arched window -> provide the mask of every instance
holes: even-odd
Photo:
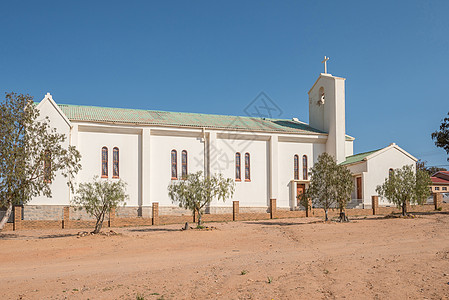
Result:
[[[308,167],[307,156],[305,155],[304,154],[302,158],[303,170],[303,180],[307,180],[308,178]]]
[[[182,179],[185,179],[187,176],[187,152],[188,151],[184,150],[182,152]]]
[[[113,150],[113,178],[119,178],[119,149],[116,147],[114,147]]]
[[[235,179],[238,181],[242,180],[241,179],[241,157],[239,152],[238,151],[235,155]]]
[[[251,173],[250,175],[250,155],[249,153],[245,153],[245,181],[250,181],[251,178],[250,177]]]
[[[177,179],[177,152],[176,150],[172,150],[171,153],[171,178],[173,179]]]
[[[294,155],[294,178],[295,180],[299,180],[299,157],[298,155]]]
[[[394,171],[393,168],[390,168],[389,171],[389,177],[391,177]]]
[[[44,181],[49,182],[51,182],[51,154],[49,150],[46,150],[44,153]]]
[[[101,173],[101,177],[106,178],[108,177],[108,149],[107,147],[103,147],[102,150],[102,164]]]

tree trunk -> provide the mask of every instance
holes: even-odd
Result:
[[[340,207],[340,222],[348,222],[349,220],[345,213],[346,212],[342,210],[344,209]]]
[[[402,205],[402,216],[406,216],[407,214],[407,201],[405,201]]]
[[[13,209],[12,202],[11,204],[10,202],[5,215],[2,219],[0,223],[0,231],[2,231],[10,216],[12,211],[12,207]]]
[[[328,221],[328,209],[325,209],[325,221]]]
[[[104,219],[104,213],[102,213],[97,219],[94,231],[93,232],[94,234],[98,234],[100,231],[101,230]]]
[[[198,209],[198,222],[197,227],[199,228],[201,225],[201,221],[202,223],[201,219],[202,215]]]

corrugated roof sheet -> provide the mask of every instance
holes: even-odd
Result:
[[[58,105],[70,121],[76,121],[138,124],[145,125],[160,125],[190,127],[200,127],[220,129],[227,129],[253,131],[270,132],[300,133],[309,134],[320,134],[325,132],[315,129],[304,123],[283,119],[276,119],[249,117],[191,113],[158,111],[148,110],[84,106],[76,105],[58,104]]]
[[[449,180],[447,180],[443,178],[435,177],[431,177],[431,180],[433,184],[448,184],[449,186]]]
[[[346,157],[346,159],[345,161],[341,163],[341,165],[345,165],[354,163],[359,162],[366,158],[368,156],[382,149],[378,149],[372,151],[361,153]]]

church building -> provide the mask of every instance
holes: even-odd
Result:
[[[393,143],[389,146],[365,153],[353,154],[354,138],[345,133],[345,79],[326,73],[320,74],[308,93],[309,109],[309,124],[296,119],[282,119],[204,114],[57,104],[48,93],[38,105],[41,118],[49,116],[50,125],[67,136],[66,145],[73,145],[80,151],[82,168],[75,178],[76,183],[89,182],[96,176],[111,180],[121,179],[126,182],[129,199],[126,204],[118,213],[124,216],[150,216],[152,202],[159,202],[159,214],[179,214],[186,213],[169,199],[167,187],[173,181],[180,180],[188,173],[202,171],[207,174],[221,173],[226,177],[235,179],[235,191],[233,199],[212,202],[206,212],[213,213],[226,213],[232,211],[232,200],[239,200],[240,212],[266,212],[271,199],[276,199],[278,209],[293,210],[301,209],[296,196],[304,191],[310,181],[308,172],[322,152],[326,152],[335,157],[338,163],[346,166],[353,173],[354,189],[350,207],[371,207],[371,196],[376,194],[375,187],[383,183],[390,169],[400,168],[404,165],[414,165],[417,159]],[[40,218],[44,215],[52,218],[52,212],[59,215],[62,206],[68,206],[73,195],[67,186],[64,177],[58,175],[51,184],[53,196],[49,198],[42,196],[34,198],[24,208],[24,219]],[[379,205],[391,205],[386,199],[380,199]]]

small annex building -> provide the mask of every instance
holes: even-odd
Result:
[[[437,172],[431,176],[432,185],[431,190],[432,193],[449,193],[449,171],[439,171]]]
[[[49,116],[51,126],[67,136],[66,146],[71,145],[80,150],[82,169],[75,178],[75,183],[88,182],[95,176],[111,180],[121,179],[127,183],[127,192],[130,197],[125,207],[119,210],[118,214],[124,216],[150,216],[152,202],[159,202],[159,214],[178,214],[187,213],[169,200],[167,188],[171,181],[180,179],[187,173],[199,171],[209,174],[220,172],[226,177],[235,179],[236,187],[234,197],[224,202],[213,201],[206,211],[212,213],[227,213],[232,211],[232,200],[238,200],[241,212],[266,212],[271,199],[276,199],[278,209],[300,210],[296,196],[304,191],[310,181],[308,172],[322,152],[326,152],[334,156],[338,162],[348,167],[354,175],[353,206],[371,207],[371,196],[376,194],[375,187],[383,182],[391,168],[399,168],[405,165],[415,165],[416,159],[398,146],[394,144],[378,150],[357,154],[353,153],[354,138],[346,134],[345,123],[345,79],[322,72],[308,92],[309,112],[309,123],[295,119],[278,119],[258,117],[245,117],[89,106],[72,105],[59,103],[48,93],[37,106],[43,118]],[[24,219],[60,218],[61,207],[70,205],[70,200],[73,196],[67,186],[64,177],[57,175],[51,185],[53,197],[36,197],[24,207]],[[380,199],[380,205],[390,205],[386,200]]]

